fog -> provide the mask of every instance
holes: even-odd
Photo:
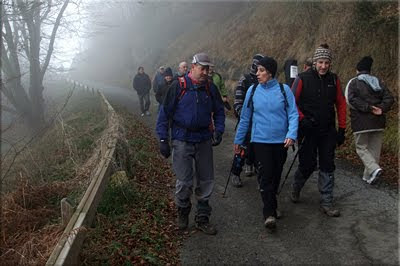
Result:
[[[236,10],[252,4],[244,2],[229,3],[225,2],[164,2],[145,1],[139,2],[130,1],[113,3],[106,3],[97,1],[91,3],[90,19],[87,25],[87,31],[91,32],[90,37],[86,39],[86,49],[74,58],[71,68],[71,76],[77,79],[99,80],[123,85],[127,83],[136,72],[138,66],[144,66],[146,72],[152,75],[157,67],[157,63],[172,41],[176,40],[182,32],[195,30],[200,32],[204,30],[201,25],[215,17],[224,14],[234,14]],[[181,60],[189,60],[192,55],[198,48],[196,43],[190,44],[183,44],[194,49],[189,52],[182,49],[182,58],[176,58],[175,67]]]

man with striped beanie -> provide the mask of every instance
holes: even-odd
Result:
[[[327,215],[331,217],[336,217],[340,216],[340,211],[333,207],[333,198],[334,176],[335,165],[334,162],[336,146],[343,144],[345,139],[346,117],[346,102],[340,84],[338,76],[330,71],[332,59],[332,53],[327,44],[321,44],[315,51],[313,57],[313,65],[312,69],[299,74],[292,86],[299,112],[299,128],[298,137],[300,145],[299,156],[299,165],[294,177],[294,181],[292,187],[291,199],[293,203],[299,202],[300,192],[307,180],[317,167],[317,155],[319,169],[318,186],[321,197],[320,202],[320,210]],[[336,129],[336,114],[338,119],[338,129]]]

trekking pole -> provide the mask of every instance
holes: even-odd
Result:
[[[225,196],[226,191],[231,177],[233,168],[234,166],[234,162],[235,158],[233,158],[232,163],[232,164],[229,174],[226,184],[222,197],[224,198]]]
[[[305,138],[304,137],[298,147],[298,149],[291,164],[287,173],[284,180],[277,193],[278,196],[281,192],[286,182],[288,177],[295,162],[300,150],[302,145],[303,145],[304,141]]]

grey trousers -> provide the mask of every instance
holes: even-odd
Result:
[[[193,185],[195,180],[195,197],[198,202],[197,207],[197,212],[209,217],[212,208],[208,205],[208,201],[212,193],[215,182],[214,181],[213,151],[211,139],[200,143],[190,143],[177,140],[173,140],[172,143],[173,150],[172,155],[172,163],[176,178],[176,185],[175,198],[177,206],[181,208],[186,208],[191,206],[191,196],[193,193]]]
[[[371,131],[373,132],[358,133],[354,134],[355,139],[356,151],[358,155],[362,161],[364,165],[364,171],[363,175],[368,178],[376,169],[380,168],[379,163],[383,137],[383,131]]]

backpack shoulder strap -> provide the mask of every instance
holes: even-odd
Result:
[[[247,107],[250,108],[252,108],[252,110],[254,106],[253,105],[253,99],[255,91],[258,85],[258,82],[254,83],[251,91],[250,96]]]
[[[181,89],[181,90],[178,96],[178,101],[181,100],[185,93],[186,93],[187,89],[187,82],[184,76],[180,76],[182,77],[178,77],[179,85],[179,86]]]
[[[285,108],[286,110],[288,107],[288,102],[287,98],[286,91],[285,91],[282,83],[279,83],[281,92],[283,95],[284,96]]]

